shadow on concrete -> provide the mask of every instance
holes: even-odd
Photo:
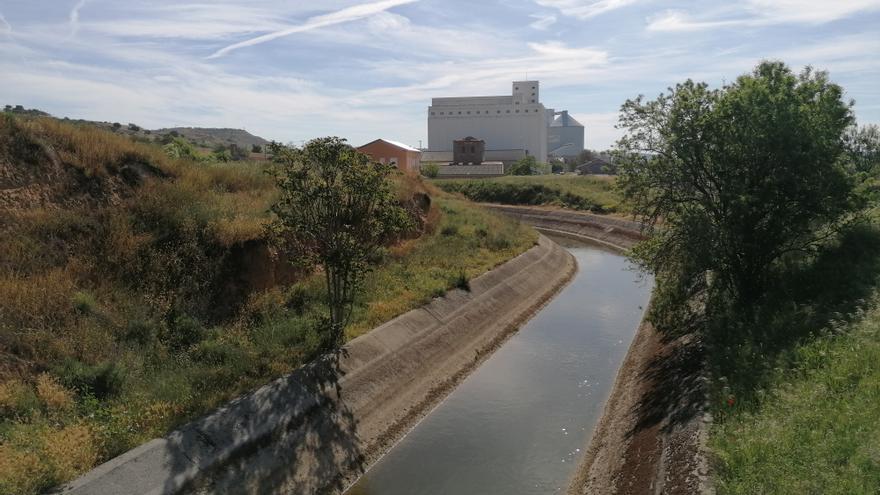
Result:
[[[343,473],[362,472],[364,460],[353,413],[346,405],[340,380],[343,375],[340,364],[346,353],[341,350],[325,356],[292,374],[238,399],[221,409],[183,429],[181,435],[172,435],[172,446],[185,454],[187,461],[168,480],[164,489],[168,493],[248,493],[261,494],[284,493],[339,493],[348,485]],[[206,470],[180,488],[178,475],[186,474],[186,465],[204,465]],[[203,445],[191,446],[194,436]]]

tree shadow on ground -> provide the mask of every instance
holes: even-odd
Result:
[[[721,409],[754,403],[754,395],[766,385],[775,373],[792,365],[797,345],[827,329],[834,320],[843,320],[858,310],[871,295],[880,280],[880,230],[870,225],[859,225],[846,232],[838,241],[826,247],[813,257],[788,260],[774,277],[774,283],[758,306],[746,316],[733,310],[726,310],[713,316],[712,320],[696,318],[671,331],[660,331],[660,349],[641,371],[640,380],[647,390],[633,412],[639,420],[629,433],[630,437],[642,430],[660,425],[667,432],[689,421],[702,412],[708,394],[711,409]],[[704,377],[707,371],[714,377],[711,387]]]
[[[184,463],[169,477],[165,487],[166,493],[248,493],[261,494],[284,493],[340,493],[347,485],[346,473],[359,473],[363,471],[364,457],[353,412],[346,403],[340,380],[344,375],[342,362],[346,355],[345,349],[325,355],[293,373],[236,400],[206,417],[192,423],[169,437],[173,446],[183,452],[190,462]],[[185,475],[192,464],[203,465],[206,469],[201,475],[179,487],[178,475]],[[210,456],[221,452],[230,454],[225,460]],[[193,438],[198,438],[200,445],[193,446]]]

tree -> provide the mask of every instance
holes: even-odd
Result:
[[[163,146],[163,150],[168,157],[178,159],[189,159],[199,161],[203,159],[201,155],[197,152],[191,143],[182,138],[178,137],[179,138],[171,138],[170,142],[169,142]]]
[[[270,237],[287,253],[295,264],[306,267],[320,265],[325,277],[328,310],[326,343],[329,348],[342,345],[345,327],[350,319],[355,299],[371,261],[381,246],[397,238],[411,226],[411,220],[405,209],[398,205],[390,177],[396,171],[395,166],[377,163],[336,136],[310,140],[300,149],[273,144],[272,152],[278,165],[275,176],[281,195],[271,209],[278,218],[269,226]]]
[[[853,126],[848,129],[844,137],[850,170],[856,176],[858,194],[867,201],[874,202],[880,202],[880,128],[876,125],[871,124],[860,127]]]
[[[251,152],[254,153],[262,153],[262,147],[258,144],[252,144]]]
[[[537,161],[533,155],[527,155],[513,164],[507,172],[510,175],[533,175],[536,167],[537,167]]]
[[[806,69],[796,76],[781,62],[763,62],[750,73],[717,90],[689,80],[648,102],[642,96],[624,103],[619,124],[627,133],[618,143],[615,163],[619,168],[618,185],[652,237],[634,250],[633,257],[643,267],[660,275],[658,287],[667,300],[683,304],[697,293],[708,290],[710,295],[723,293],[744,308],[762,295],[771,266],[787,253],[811,250],[821,238],[831,235],[852,208],[852,182],[844,166],[843,132],[852,122],[851,105],[842,101],[843,89],[829,81],[826,73]]]
[[[855,173],[870,173],[880,171],[880,127],[873,124],[863,126],[859,127],[854,125],[848,129],[844,137],[847,153],[850,159],[850,163]]]

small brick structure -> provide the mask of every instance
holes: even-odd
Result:
[[[453,163],[461,165],[479,165],[484,161],[485,149],[485,141],[469,136],[459,140],[454,140],[453,145]]]

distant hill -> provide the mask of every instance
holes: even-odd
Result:
[[[189,141],[198,146],[206,148],[214,148],[220,145],[226,147],[233,143],[243,149],[250,151],[253,145],[257,145],[262,147],[270,143],[266,139],[253,135],[243,129],[219,128],[176,127],[174,128],[165,128],[152,131],[155,134],[161,135],[168,134],[175,132]]]
[[[79,119],[70,119],[65,116],[62,120],[83,124],[90,124],[106,130],[144,142],[168,140],[167,135],[183,137],[195,145],[208,151],[221,147],[228,149],[230,145],[235,145],[247,152],[251,152],[253,144],[264,148],[270,141],[241,129],[223,128],[177,127],[153,130],[145,129],[133,123],[104,122]],[[28,109],[20,105],[7,105],[3,108],[3,112],[29,116],[51,116],[50,114],[38,109]],[[259,159],[263,155],[255,155],[251,158]]]

